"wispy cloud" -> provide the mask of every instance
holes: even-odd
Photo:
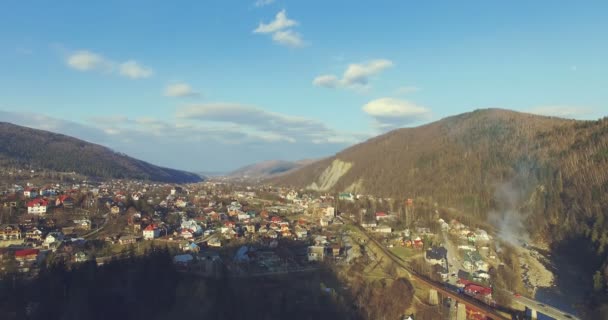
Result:
[[[349,64],[343,74],[341,78],[332,74],[327,74],[318,76],[312,81],[313,85],[328,88],[337,88],[341,87],[346,88],[360,88],[368,86],[371,78],[394,65],[392,61],[385,59],[376,59],[366,62]]]
[[[153,72],[151,68],[142,65],[134,60],[130,60],[120,64],[120,74],[126,77],[133,79],[147,78],[152,76]]]
[[[275,0],[258,0],[253,4],[257,7],[262,7],[268,5],[269,5],[275,2]]]
[[[299,33],[295,32],[290,28],[299,25],[297,21],[288,18],[286,10],[281,10],[276,15],[274,20],[268,23],[260,22],[257,28],[253,30],[253,33],[260,34],[272,34],[273,41],[279,44],[290,47],[302,47],[306,44]]]
[[[431,110],[425,107],[419,106],[414,103],[404,100],[387,97],[373,100],[363,106],[363,111],[374,118],[375,124],[377,128],[384,131],[430,119],[431,114]]]
[[[280,10],[276,15],[274,20],[269,23],[260,22],[257,28],[252,32],[257,33],[272,33],[294,26],[298,25],[298,22],[294,20],[288,18],[287,15],[286,10]]]
[[[274,33],[272,37],[273,41],[286,46],[293,47],[303,47],[305,44],[300,34],[295,32],[291,30],[287,30],[283,31],[278,31]]]
[[[170,97],[196,97],[200,96],[200,93],[194,90],[190,85],[186,83],[180,82],[181,83],[176,83],[170,84],[165,88],[164,95]]]
[[[105,70],[111,70],[111,63],[105,58],[101,55],[85,50],[74,52],[74,53],[68,56],[66,62],[68,66],[79,71],[87,71],[104,69]]]
[[[107,58],[101,54],[85,50],[78,50],[67,55],[66,60],[67,66],[78,71],[84,72],[89,71],[107,72],[110,73],[117,70],[120,75],[128,78],[135,79],[147,78],[153,75],[154,71],[150,68],[134,60],[129,60],[119,63]]]
[[[323,141],[328,142],[337,141],[339,136],[343,141],[350,139],[351,142],[356,142],[357,138],[350,135],[338,132],[330,128],[322,122],[311,118],[289,115],[268,111],[257,107],[233,103],[209,103],[189,106],[179,109],[176,114],[177,119],[184,119],[200,121],[206,123],[221,123],[235,125],[244,128],[253,132],[269,134],[278,139],[291,142],[315,142]]]

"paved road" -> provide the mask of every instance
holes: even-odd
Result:
[[[529,308],[529,309],[533,309],[542,314],[557,320],[570,320],[575,319],[579,320],[579,318],[573,315],[566,313],[555,308],[540,302],[523,296],[515,297],[514,296],[513,300]]]

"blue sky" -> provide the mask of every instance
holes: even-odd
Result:
[[[497,107],[581,119],[595,119],[608,114],[608,62],[608,23],[605,18],[608,6],[606,1],[351,1],[220,0],[214,1],[90,1],[4,1],[0,7],[0,120],[73,135],[157,164],[191,170],[228,170],[260,160],[279,159],[293,160],[328,156],[352,144],[397,127],[414,126],[478,108]]]

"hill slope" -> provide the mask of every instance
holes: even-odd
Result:
[[[228,174],[227,177],[234,179],[265,179],[285,174],[309,164],[310,164],[317,160],[288,161],[278,160],[270,160],[257,163],[240,168]]]
[[[273,180],[279,184],[322,191],[348,191],[400,199],[421,197],[442,205],[459,208],[479,219],[488,219],[488,211],[517,212],[527,219],[521,223],[528,228],[534,238],[551,242],[579,235],[591,238],[599,254],[604,254],[608,248],[608,177],[608,118],[596,121],[580,121],[540,116],[489,108],[447,118],[420,127],[399,129],[346,149],[334,156]]]
[[[196,182],[202,179],[198,176],[188,172],[160,167],[115,152],[105,147],[67,136],[20,126],[0,121],[0,165],[25,166],[63,172],[75,172],[83,175],[106,178],[127,178],[167,182]]]

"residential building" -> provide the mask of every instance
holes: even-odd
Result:
[[[27,203],[28,211],[29,214],[33,214],[37,215],[46,214],[49,204],[47,200],[43,199],[35,199]]]
[[[22,235],[21,231],[19,227],[15,225],[2,225],[4,226],[0,226],[0,240],[17,240],[21,239]]]
[[[443,247],[434,247],[427,250],[425,255],[425,259],[429,264],[434,265],[442,265],[447,256],[447,249]]]
[[[150,224],[144,229],[143,234],[143,238],[146,240],[151,240],[159,237],[160,235],[160,230],[156,225],[152,224]]]
[[[63,233],[59,232],[50,232],[46,237],[44,241],[44,245],[48,247],[49,246],[54,243],[63,241],[64,237]]]
[[[321,246],[309,246],[307,251],[308,257],[308,261],[312,262],[313,261],[323,261],[324,259],[324,254],[325,248]]]

